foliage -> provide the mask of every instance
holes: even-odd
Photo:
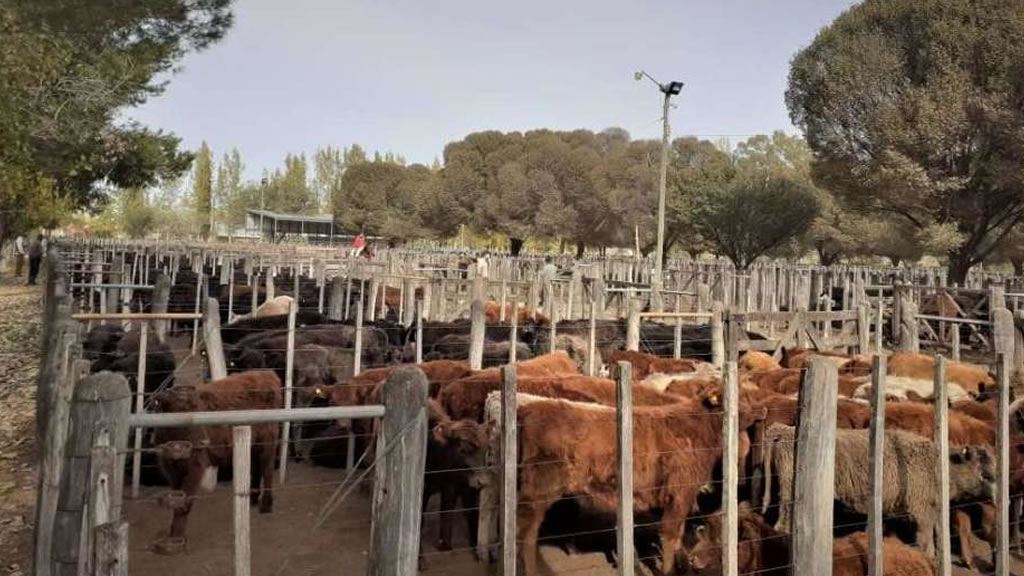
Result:
[[[808,183],[777,172],[748,168],[740,169],[735,177],[725,186],[703,188],[695,194],[692,204],[692,226],[713,245],[718,253],[727,256],[738,269],[745,269],[759,257],[781,247],[787,242],[807,230],[818,212],[816,193]]]
[[[404,183],[408,169],[394,163],[382,161],[371,161],[356,164],[347,168],[342,178],[340,200],[345,209],[335,213],[335,217],[344,230],[380,236],[392,241],[418,237],[418,220],[415,216],[416,201],[410,185]]]
[[[0,246],[10,231],[23,230],[48,218],[32,210],[40,187],[49,188],[52,206],[97,209],[105,199],[105,186],[134,187],[149,185],[187,169],[191,157],[178,150],[178,138],[120,121],[119,112],[161,92],[165,83],[156,79],[170,70],[186,53],[201,49],[218,40],[232,23],[228,0],[161,0],[111,3],[98,0],[53,0],[45,2],[5,2],[0,5],[0,130],[0,179],[5,210],[0,214]]]
[[[803,129],[815,157],[813,168],[816,180],[842,198],[847,205],[862,212],[894,215],[903,224],[930,236],[932,226],[954,227],[961,242],[947,245],[951,281],[963,281],[968,269],[992,252],[1024,215],[1024,105],[1024,4],[1005,0],[867,0],[842,14],[793,60],[786,100],[795,123]]]
[[[196,210],[196,216],[201,238],[209,238],[212,224],[213,189],[213,165],[212,152],[204,140],[196,157],[194,166],[193,185],[193,199]]]

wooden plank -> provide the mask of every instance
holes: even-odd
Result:
[[[619,576],[632,576],[634,572],[634,549],[633,487],[633,430],[632,407],[632,367],[629,362],[619,361],[616,387],[617,463],[618,482],[617,487],[617,536],[616,543],[618,571]]]
[[[376,457],[384,459],[377,466],[374,487],[368,568],[367,576],[413,576],[417,575],[427,435],[427,406],[428,383],[422,371],[412,365],[394,369],[383,387],[383,398],[386,410],[377,439]]]
[[[792,347],[796,343],[794,339],[798,332],[803,326],[803,321],[800,313],[790,317],[789,321],[790,323],[785,333],[778,341],[777,346],[773,352],[772,356],[776,361],[780,361],[782,356],[782,348],[788,346]]]
[[[203,313],[164,313],[160,314],[154,313],[112,313],[108,314],[92,313],[77,313],[72,315],[73,319],[81,321],[104,320],[190,320],[197,321],[203,317]]]
[[[596,341],[596,323],[597,305],[596,300],[592,297],[590,301],[589,329],[588,342],[587,374],[592,377],[596,376],[598,368],[596,365],[597,348]],[[515,341],[512,341],[512,346],[514,349]]]
[[[170,278],[165,274],[160,274],[156,279],[151,308],[151,313],[158,314],[167,314],[171,286]],[[169,324],[168,320],[164,319],[154,321],[155,332],[158,342],[162,343],[166,342],[167,335]]]
[[[811,356],[808,361],[800,392],[800,416],[796,434],[794,493],[801,495],[794,503],[792,527],[792,554],[795,574],[818,575],[830,575],[832,570],[832,542],[836,413],[838,376],[836,367],[826,358]]]
[[[934,398],[935,444],[937,464],[938,468],[935,480],[937,516],[936,532],[937,544],[936,556],[937,566],[936,576],[951,576],[950,525],[949,478],[948,401],[948,392],[946,378],[946,359],[941,356],[936,356],[934,374]]]
[[[511,320],[509,355],[509,363],[514,364],[517,359],[518,328],[519,306],[518,300],[514,302]]]
[[[722,532],[720,538],[722,545],[722,576],[738,576],[738,487],[739,481],[738,460],[739,456],[738,437],[739,432],[738,403],[739,394],[738,383],[738,370],[736,362],[730,361],[725,364],[723,379],[724,384],[723,403],[724,414],[723,423],[723,490],[722,494],[723,510]]]
[[[775,339],[761,340],[751,340],[741,339],[736,341],[736,346],[739,351],[748,351],[752,350],[759,351],[773,351],[778,347],[779,340]]]
[[[135,412],[139,414],[145,412],[145,379],[148,354],[148,323],[144,322],[140,325],[139,349],[134,400]],[[134,500],[139,497],[141,477],[141,459],[143,428],[136,428],[134,432],[134,439],[132,455],[132,473],[131,496]]]
[[[251,449],[252,431],[251,426],[236,426],[232,428],[233,440],[232,448],[234,504],[233,530],[234,534],[234,576],[250,576],[251,570],[250,510],[251,476]]]
[[[510,364],[501,368],[502,378],[501,411],[502,428],[501,433],[501,459],[502,480],[500,492],[502,557],[502,575],[511,576],[516,575],[517,548],[516,533],[518,446],[516,383],[516,365]]]
[[[868,558],[869,576],[884,576],[883,538],[883,485],[885,422],[885,397],[884,393],[886,373],[886,355],[874,355],[872,362],[872,390],[870,438],[872,484],[871,489],[871,505],[868,511]]]
[[[724,311],[722,303],[718,301],[712,302],[711,334],[712,338],[712,363],[715,367],[722,368],[724,365],[726,357]]]

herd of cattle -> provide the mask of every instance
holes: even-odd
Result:
[[[685,359],[672,359],[674,327],[644,322],[640,334],[646,353],[624,351],[625,325],[617,321],[597,322],[597,350],[589,350],[590,322],[558,322],[553,346],[548,319],[523,310],[515,342],[497,304],[488,303],[483,371],[468,366],[470,320],[423,323],[421,368],[429,383],[430,425],[423,504],[440,495],[440,549],[452,549],[455,516],[466,517],[470,547],[478,547],[477,534],[493,533],[496,449],[500,426],[496,409],[501,380],[499,368],[516,346],[519,451],[517,528],[524,574],[537,574],[537,543],[561,546],[565,551],[600,552],[615,563],[616,449],[616,383],[606,377],[585,375],[588,366],[611,367],[623,360],[633,363],[634,499],[637,555],[655,574],[706,573],[718,571],[722,444],[722,376],[710,363],[709,327],[685,327],[682,348]],[[794,443],[802,368],[811,351],[788,350],[779,364],[763,353],[749,352],[740,357],[740,572],[788,575]],[[887,361],[884,509],[891,535],[884,540],[885,574],[932,575],[935,516],[932,357],[895,352]],[[288,334],[286,301],[271,298],[254,314],[223,324],[222,335],[230,376],[198,386],[174,385],[176,358],[167,342],[149,341],[144,385],[148,410],[164,412],[282,408]],[[304,309],[297,314],[294,336],[294,406],[379,404],[383,384],[396,366],[413,362],[416,331],[389,318],[363,325],[360,375],[351,376],[356,329],[351,321],[336,322]],[[972,532],[995,544],[994,507],[995,381],[984,368],[949,362],[952,524],[964,564],[975,570],[984,564],[970,549]],[[868,359],[825,353],[840,369],[835,497],[839,513],[859,520],[837,522],[833,572],[840,575],[867,574],[866,536],[837,527],[862,524],[870,493],[868,433],[871,366]],[[183,539],[194,495],[215,485],[218,471],[231,469],[230,427],[158,430],[149,439],[156,452],[146,482],[164,481],[187,496],[175,505],[170,537]],[[373,448],[374,421],[344,421],[303,428],[297,456],[335,467],[344,461],[348,434],[355,437],[356,454]],[[138,368],[139,334],[109,325],[91,329],[83,347],[95,370],[121,371],[132,381]],[[263,512],[271,512],[279,426],[257,425],[253,427],[252,502]],[[1015,417],[1011,432],[1011,494],[1024,493],[1024,432]],[[299,302],[314,298],[303,285]]]

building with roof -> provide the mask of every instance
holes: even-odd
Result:
[[[335,228],[333,215],[312,215],[294,214],[247,208],[245,228],[249,237],[260,238],[266,241],[276,242],[289,239],[303,239],[312,244],[350,244],[357,235],[342,233]],[[376,237],[367,236],[367,240],[373,245],[378,243],[381,239]]]

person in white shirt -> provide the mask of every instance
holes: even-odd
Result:
[[[23,236],[19,235],[15,240],[15,259],[16,277],[20,278],[23,271],[26,254],[25,242]]]

